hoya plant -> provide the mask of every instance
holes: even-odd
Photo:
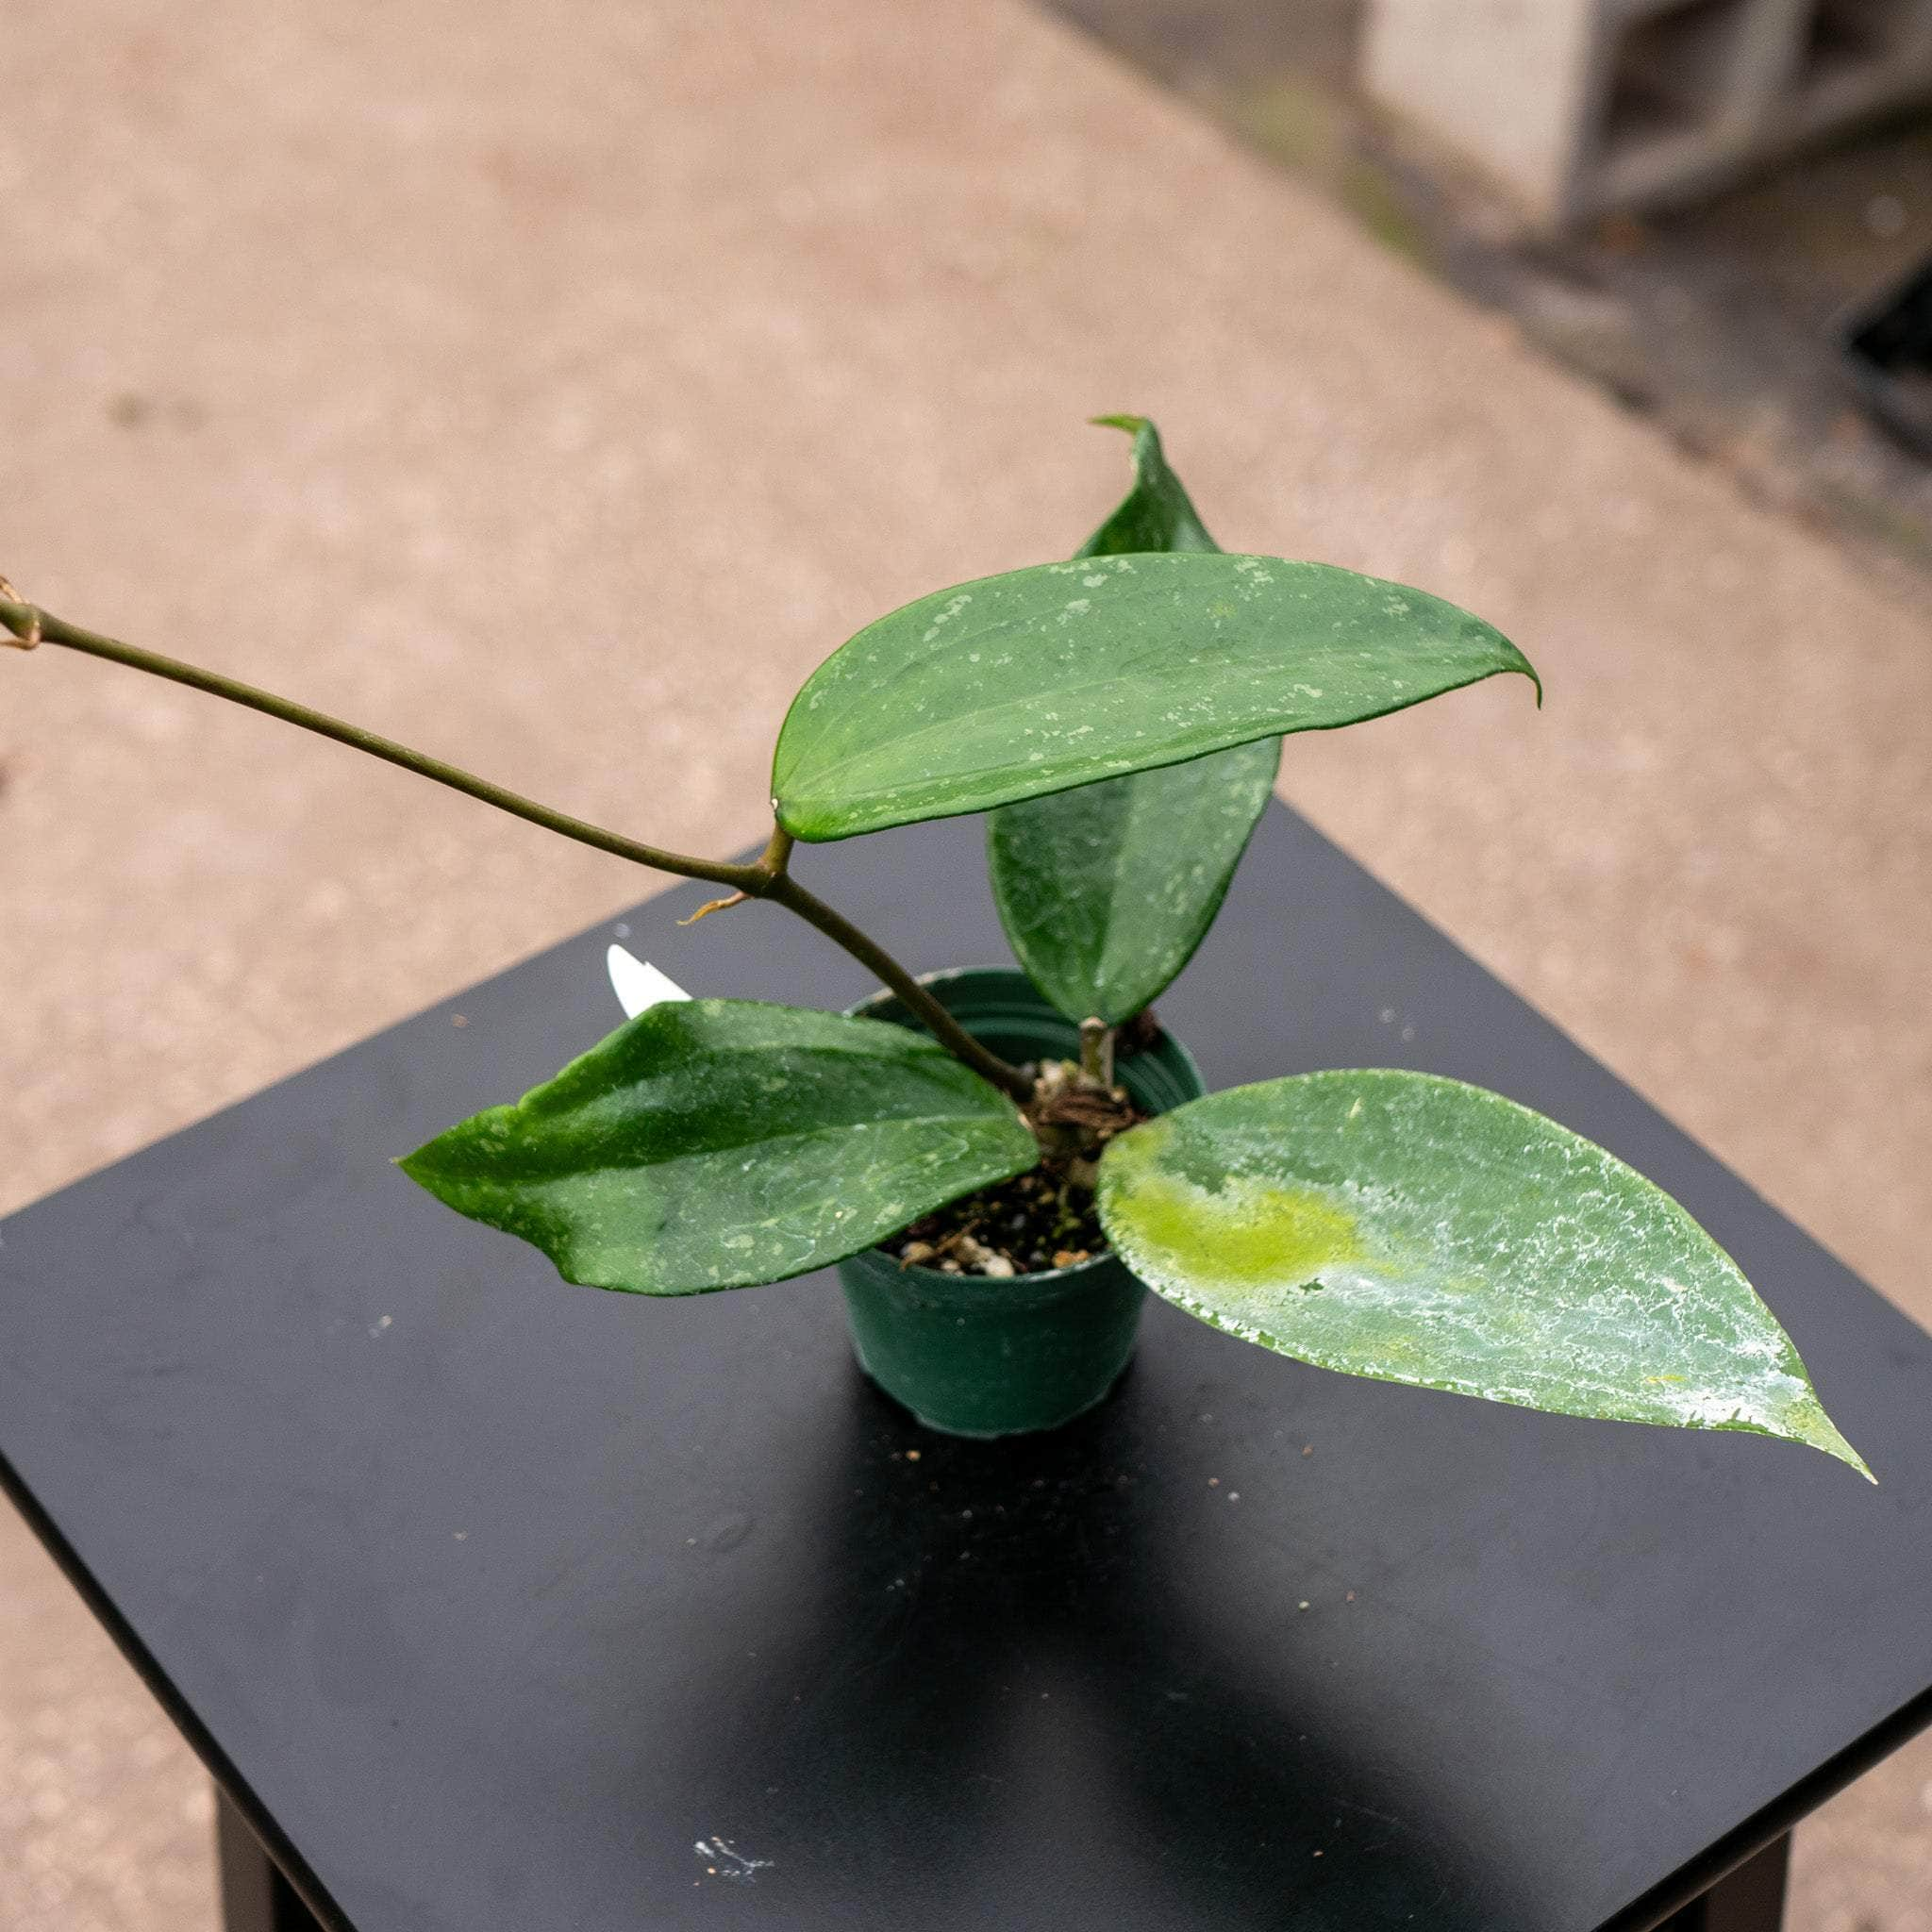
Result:
[[[875,1248],[1017,1294],[1028,1274],[1079,1268],[1107,1248],[1160,1296],[1244,1341],[1331,1370],[1586,1417],[1757,1432],[1810,1444],[1870,1474],[1823,1409],[1793,1344],[1730,1257],[1676,1202],[1607,1151],[1503,1096],[1437,1075],[1384,1069],[1293,1072],[1146,1114],[1116,1074],[1158,1030],[1149,1011],[1207,935],[1271,791],[1285,736],[1359,724],[1498,675],[1540,682],[1524,655],[1490,625],[1433,595],[1336,567],[1219,550],[1143,418],[1108,417],[1133,437],[1134,487],[1074,557],[953,586],[883,615],[829,656],[798,691],[775,741],[770,841],[755,860],[713,860],[669,852],[579,821],[308,708],[66,624],[0,585],[0,624],[19,645],[61,645],[198,687],[346,742],[616,856],[722,887],[704,914],[761,901],[795,914],[847,950],[891,991],[904,1023],[727,998],[660,999],[526,1095],[455,1125],[400,1162],[408,1175],[460,1213],[534,1243],[570,1282],[654,1297],[774,1284]],[[991,891],[1020,967],[1077,1039],[1077,1052],[1011,1064],[793,871],[798,847],[966,813],[985,813]]]

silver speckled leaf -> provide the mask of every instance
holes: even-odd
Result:
[[[1272,789],[1280,757],[1280,740],[1266,739],[1199,758],[1005,806],[988,815],[989,874],[1002,923],[1016,955],[1033,982],[1062,1013],[1076,1022],[1092,1015],[1116,1024],[1152,1003],[1186,965],[1210,925]],[[1143,552],[1220,552],[1163,452],[1157,427],[1143,417],[1119,416],[1098,419],[1134,436],[1135,482],[1127,495],[1076,555],[1080,558]]]
[[[573,1283],[653,1294],[680,1294],[770,1282],[816,1269],[858,1251],[956,1196],[1026,1170],[1039,1149],[1008,1100],[931,1041],[898,1025],[785,1007],[730,1000],[698,1000],[654,1005],[514,1105],[492,1108],[453,1127],[399,1163],[411,1177],[457,1211],[536,1244]]]
[[[1115,1140],[1100,1164],[1100,1214],[1114,1247],[1151,1288],[1214,1325],[1317,1366],[1569,1414],[1691,1427],[1745,1429],[1808,1443],[1871,1474],[1824,1413],[1793,1344],[1732,1260],[1676,1202],[1602,1148],[1504,1097],[1435,1075],[1382,1070],[1314,1073],[1228,1090],[1188,1104]]]
[[[1036,986],[1066,1017],[1121,1023],[1157,999],[1193,955],[1218,911],[1257,819],[1271,797],[1281,741],[1270,739],[1187,763],[1003,808],[989,818],[989,867],[1001,921],[1018,958]]]
[[[1177,554],[1101,557],[1024,569],[933,593],[874,622],[821,664],[791,704],[774,752],[772,793],[778,821],[800,840],[829,841],[912,822],[981,810],[1281,735],[1360,723],[1503,672],[1536,675],[1515,647],[1481,620],[1427,593],[1329,566],[1263,557]]]

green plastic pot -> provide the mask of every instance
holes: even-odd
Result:
[[[952,1274],[915,1265],[875,1247],[839,1264],[856,1352],[865,1372],[926,1426],[945,1434],[986,1439],[1059,1427],[1104,1399],[1131,1357],[1146,1289],[1110,1254],[1071,1267],[1006,1279]],[[1010,968],[970,968],[923,976],[923,982],[969,1032],[1011,1062],[1078,1057],[1078,1031],[1042,998],[1024,974]],[[1202,1094],[1201,1074],[1184,1046],[1166,1035],[1154,1047],[1119,1060],[1116,1075],[1142,1108],[1158,1113]],[[917,1028],[895,997],[881,992],[850,1010]]]

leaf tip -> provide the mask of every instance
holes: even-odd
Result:
[[[1540,710],[1543,708],[1545,692],[1541,678],[1535,666],[1519,647],[1499,633],[1493,633],[1505,647],[1510,661],[1506,664],[1505,669],[1524,675],[1531,682],[1535,691],[1536,708]]]
[[[1875,1487],[1879,1481],[1868,1464],[1838,1428],[1806,1377],[1806,1385],[1796,1399],[1764,1423],[1767,1433],[1814,1448],[1855,1470]]]
[[[471,1123],[465,1122],[446,1129],[409,1153],[391,1158],[391,1164],[417,1185],[447,1204],[449,1191],[456,1179],[446,1162],[453,1138]]]
[[[1113,413],[1093,416],[1088,420],[1091,425],[1114,427],[1131,435],[1136,435],[1144,428],[1152,426],[1148,418],[1131,413]]]
[[[1878,1478],[1864,1459],[1831,1421],[1821,1406],[1815,1409],[1815,1421],[1807,1417],[1810,1424],[1803,1438],[1807,1443],[1855,1470],[1874,1487],[1878,1487]]]

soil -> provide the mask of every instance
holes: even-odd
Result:
[[[1007,1278],[1074,1265],[1108,1252],[1093,1192],[1096,1161],[1112,1137],[1148,1117],[1122,1086],[1107,1089],[1082,1082],[1072,1062],[1051,1062],[1042,1068],[1026,1116],[1049,1150],[1038,1166],[1013,1178],[975,1191],[924,1216],[881,1245],[905,1266],[924,1265],[947,1273]]]

